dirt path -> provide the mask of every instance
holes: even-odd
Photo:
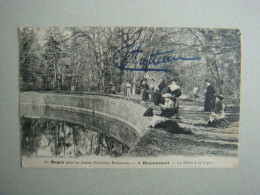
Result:
[[[136,156],[148,156],[171,155],[198,156],[237,156],[238,152],[239,122],[239,118],[238,114],[233,114],[226,112],[226,118],[230,123],[228,127],[224,129],[219,128],[205,127],[203,125],[208,118],[210,113],[203,112],[203,106],[198,103],[187,101],[182,100],[180,103],[180,113],[181,119],[177,122],[183,128],[192,130],[192,134],[173,134],[172,132],[162,129],[150,128],[148,132],[143,136],[133,150],[132,149],[131,155]],[[155,106],[151,103],[143,103],[148,107],[154,107],[155,112],[159,112],[159,108]]]

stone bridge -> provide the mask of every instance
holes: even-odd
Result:
[[[142,135],[148,130],[149,120],[145,117],[142,116],[146,109],[145,107],[137,102],[117,96],[89,94],[69,94],[57,93],[35,92],[20,92],[20,117],[37,117],[50,119],[67,121],[76,123],[82,125],[86,128],[91,130],[98,131],[110,136],[127,145],[131,148],[137,143]]]

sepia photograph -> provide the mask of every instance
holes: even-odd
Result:
[[[20,123],[21,155],[23,167],[70,168],[232,168],[238,167],[241,57],[241,34],[239,29],[204,28],[144,27],[113,27],[19,27],[20,99]]]

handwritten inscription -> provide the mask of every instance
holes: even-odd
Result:
[[[147,68],[151,65],[156,67],[158,65],[180,60],[181,61],[186,61],[199,60],[202,58],[198,57],[190,58],[179,56],[175,54],[175,50],[172,50],[161,52],[153,50],[152,51],[148,57],[143,57],[144,51],[142,50],[142,46],[140,46],[136,49],[134,49],[134,45],[128,45],[116,51],[113,57],[113,62],[114,66],[115,66],[121,70],[140,71],[154,71],[163,72],[167,72],[171,71],[167,69],[153,68]],[[141,67],[139,68],[131,68],[127,66],[130,64],[136,64],[136,63]],[[129,54],[127,57],[122,57],[122,52],[126,52],[127,50]],[[141,58],[137,58],[138,54],[142,55]],[[118,57],[119,58],[119,62],[117,62]]]

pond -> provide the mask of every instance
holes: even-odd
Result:
[[[138,141],[138,133],[133,129],[127,125],[115,119],[109,118],[91,113],[83,113],[37,106],[26,105],[22,105],[21,112],[21,142],[22,154],[31,157],[35,156],[40,157],[77,157],[93,155],[119,157],[117,156],[127,155],[132,146]]]

